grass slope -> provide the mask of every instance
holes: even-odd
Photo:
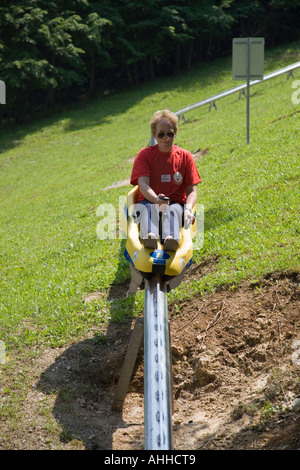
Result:
[[[112,284],[121,283],[129,277],[128,264],[123,258],[123,244],[121,239],[102,241],[95,235],[98,222],[97,207],[104,203],[113,204],[118,213],[118,197],[127,193],[129,186],[102,191],[105,187],[130,176],[133,156],[149,141],[149,118],[155,110],[169,107],[174,111],[237,85],[231,78],[231,57],[202,65],[189,72],[103,97],[57,116],[1,133],[0,174],[1,189],[0,214],[1,297],[0,336],[8,349],[33,345],[56,346],[80,337],[111,319],[122,319],[125,314],[138,312],[142,307],[142,295],[121,301],[111,300],[108,295]],[[208,107],[196,109],[186,115],[188,123],[181,122],[176,144],[193,151],[208,149],[205,156],[197,163],[203,182],[198,189],[198,202],[205,206],[205,235],[203,248],[195,253],[194,262],[198,264],[212,256],[217,256],[219,261],[212,273],[184,284],[170,294],[170,299],[175,302],[221,285],[236,284],[245,279],[253,279],[273,270],[300,269],[299,218],[300,185],[299,152],[299,106],[292,103],[292,82],[300,77],[297,70],[292,80],[282,76],[251,88],[251,111],[250,144],[246,145],[246,101],[235,94],[218,102],[218,110],[209,111]],[[266,52],[265,74],[299,60],[300,43]],[[94,291],[103,292],[103,298],[89,305],[83,305],[83,296]]]

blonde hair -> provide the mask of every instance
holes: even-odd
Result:
[[[152,135],[154,135],[156,132],[157,125],[160,120],[165,119],[169,120],[175,132],[176,135],[178,131],[178,118],[176,114],[167,109],[165,110],[159,110],[155,112],[151,119],[150,123]]]

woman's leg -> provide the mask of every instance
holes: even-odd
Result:
[[[145,200],[136,205],[137,221],[140,225],[140,237],[145,246],[151,248],[156,248],[156,242],[159,237],[159,213],[158,208],[155,204],[151,204],[149,201]],[[154,240],[151,242],[148,240]]]
[[[162,215],[162,238],[163,242],[169,235],[173,238],[179,243],[180,233],[182,226],[183,208],[182,205],[174,203],[167,207],[166,211]]]

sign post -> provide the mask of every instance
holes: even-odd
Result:
[[[233,80],[246,80],[247,86],[247,96],[246,119],[247,143],[250,141],[250,80],[262,80],[264,72],[264,38],[252,38],[249,37],[245,38],[233,38],[232,59],[232,74]]]

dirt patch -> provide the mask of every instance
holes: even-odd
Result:
[[[130,185],[130,179],[126,179],[117,182],[111,185],[107,186],[102,189],[102,191],[106,191],[110,189],[114,189]]]
[[[192,154],[195,161],[198,161],[202,159],[205,155],[209,154],[210,149],[208,148],[204,148],[206,149],[199,149],[194,152]]]
[[[235,449],[300,449],[300,326],[299,322],[300,300],[300,273],[273,273],[259,282],[246,282],[233,290],[221,290],[213,294],[197,297],[179,308],[169,305],[169,313],[172,342],[174,391],[173,436],[175,449],[212,449],[216,450]],[[19,428],[10,433],[10,449],[143,449],[143,350],[139,356],[122,412],[112,411],[111,406],[133,325],[133,320],[119,324],[110,324],[106,331],[62,350],[50,350],[32,364],[34,369],[32,387],[25,400]]]
[[[299,110],[296,111],[287,115],[280,116],[280,117],[275,119],[272,121],[270,122],[273,123],[274,123],[282,119],[288,118],[291,117],[300,112]]]

